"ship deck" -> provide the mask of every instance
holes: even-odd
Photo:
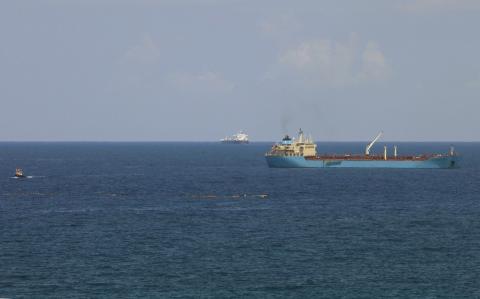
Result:
[[[366,161],[385,160],[384,155],[368,155],[370,156],[362,155],[346,155],[324,154],[322,155],[313,156],[309,157],[305,157],[306,160],[333,160]],[[400,156],[394,157],[392,156],[387,158],[386,160],[391,161],[424,161],[434,157],[441,157],[441,155],[421,155],[419,156]]]

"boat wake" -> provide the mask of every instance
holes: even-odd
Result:
[[[27,179],[42,178],[46,176],[32,176],[18,177],[14,176],[9,178],[14,179]]]
[[[255,198],[266,199],[268,198],[268,194],[244,194],[224,195],[219,195],[211,194],[209,195],[191,195],[190,197],[194,199],[230,199],[228,198],[235,199],[240,199]]]

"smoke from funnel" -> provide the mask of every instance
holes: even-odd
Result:
[[[291,118],[290,114],[286,113],[282,113],[282,115],[280,119],[282,131],[283,134],[287,134],[288,132],[288,126],[290,123],[291,122]]]

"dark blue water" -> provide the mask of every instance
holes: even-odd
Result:
[[[388,297],[439,298],[480,297],[480,143],[463,143],[455,145],[463,158],[462,169],[446,170],[300,169],[268,169],[263,156],[270,144],[228,145],[201,143],[0,143],[0,297],[18,298],[73,297],[152,297],[221,298],[232,297],[357,298]],[[401,153],[447,152],[449,144],[408,143],[398,146]],[[320,143],[321,152],[360,152],[365,145],[357,143]],[[17,165],[33,178],[21,180],[11,178]]]

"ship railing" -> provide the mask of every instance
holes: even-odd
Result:
[[[292,153],[288,152],[280,151],[271,150],[264,155],[269,156],[281,156],[294,157],[298,157],[303,156],[302,154],[298,153]]]
[[[343,154],[323,154],[312,157],[307,157],[310,159],[335,160],[385,160],[384,155],[369,155]],[[387,156],[387,160],[396,160],[400,161],[405,160],[425,160],[434,157],[443,156],[441,155],[422,155],[414,156],[411,155],[407,156]]]
[[[338,159],[349,160],[385,160],[384,155],[377,154],[373,155],[369,155],[347,154],[330,154],[321,154],[313,156],[309,156],[305,158],[312,159],[329,159],[334,160]],[[421,155],[415,155],[393,156],[387,156],[387,160],[394,160],[401,161],[410,160],[417,161],[422,160],[426,160],[430,158],[435,158],[447,156],[444,154],[423,154]],[[277,150],[273,149],[265,154],[268,156],[277,156],[296,157],[305,156],[301,153],[288,152],[283,150]]]

